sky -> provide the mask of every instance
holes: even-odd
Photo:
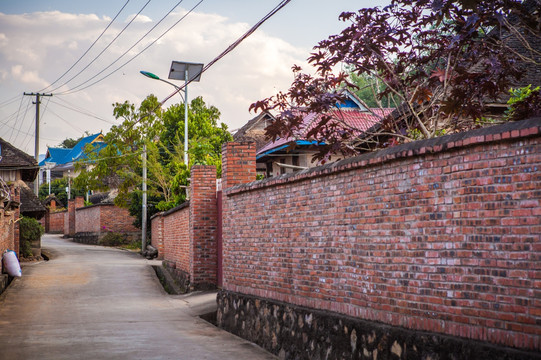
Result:
[[[67,138],[76,138],[86,133],[107,132],[112,125],[121,123],[113,117],[113,103],[127,101],[137,105],[151,93],[162,101],[174,90],[171,85],[144,77],[138,71],[145,70],[167,80],[172,60],[207,64],[276,6],[280,0],[182,0],[165,0],[102,0],[84,1],[62,0],[0,0],[0,137],[33,156],[36,112],[35,96],[24,96],[23,93],[44,93],[54,95],[40,98],[40,153],[45,153],[48,146],[54,147]],[[232,52],[206,71],[200,81],[189,85],[188,99],[201,95],[206,103],[217,107],[221,113],[221,120],[232,130],[239,128],[257,114],[249,111],[249,104],[287,90],[293,79],[291,67],[295,64],[308,69],[306,60],[311,50],[319,41],[339,32],[349,24],[338,20],[340,12],[387,4],[389,0],[292,0]],[[182,99],[178,94],[165,103],[165,108]],[[129,26],[123,29],[144,6],[142,11]],[[108,26],[100,39],[95,41]],[[148,46],[164,33],[153,45]]]

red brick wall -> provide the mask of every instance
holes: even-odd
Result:
[[[133,225],[134,218],[130,215],[128,209],[120,208],[112,204],[100,204],[76,209],[76,233],[84,232],[95,233],[113,232],[120,233],[136,233],[141,231]]]
[[[63,233],[64,229],[64,221],[65,215],[67,212],[66,210],[64,211],[56,212],[52,212],[48,211],[48,215],[49,221],[48,220],[49,225],[48,232],[51,233]]]
[[[151,245],[158,250],[158,254],[157,259],[162,261],[164,258],[164,247],[163,238],[164,234],[163,223],[164,223],[163,216],[158,215],[151,218]]]
[[[193,166],[191,172],[190,195],[191,193],[190,206],[190,272],[192,284],[211,284],[215,286],[217,282],[217,244],[216,240],[217,228],[216,178],[216,170],[215,166]]]
[[[76,214],[75,233],[87,232],[94,233],[98,233],[102,230],[100,218],[100,210],[102,206],[96,205],[98,206],[92,206],[80,208],[76,210]]]
[[[163,239],[164,253],[164,260],[175,264],[176,269],[178,269],[188,274],[190,273],[190,252],[189,237],[190,215],[189,203],[185,203],[178,208],[180,209],[167,212],[163,215],[163,223],[164,235]],[[156,221],[156,217],[152,221]]]
[[[14,217],[15,211],[6,211],[2,208],[0,208],[0,257],[2,256],[5,250],[17,250],[14,245]],[[0,261],[0,273],[3,268],[3,263],[4,262]]]
[[[230,189],[224,185],[223,254],[224,289],[404,327],[431,331],[526,349],[541,349],[541,118],[400,146],[342,161],[336,164]],[[229,162],[227,149],[223,156],[224,165]]]
[[[100,221],[101,227],[101,231],[107,231],[123,233],[135,233],[142,231],[133,225],[134,217],[130,215],[128,209],[120,208],[113,205],[101,205]]]
[[[174,209],[153,216],[151,220],[152,245],[157,248],[164,260],[188,276],[191,288],[215,287],[217,283],[217,244],[216,240],[217,230],[216,174],[216,168],[212,166],[194,166],[191,170],[190,201]]]

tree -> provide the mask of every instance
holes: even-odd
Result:
[[[61,201],[64,206],[67,206],[68,200],[66,189],[68,186],[68,178],[59,178],[51,181],[51,194],[55,194],[56,198]],[[38,196],[40,200],[45,200],[49,194],[49,183],[44,183],[39,187]],[[73,183],[70,187],[70,198],[73,199],[77,196],[82,196],[86,194],[86,190],[76,187]]]
[[[80,137],[76,139],[71,138],[67,138],[60,143],[57,147],[61,148],[72,149],[79,141],[85,137],[90,135],[91,134],[87,131],[85,131],[85,133]]]
[[[135,225],[141,226],[141,196],[142,170],[141,155],[145,144],[147,153],[148,217],[158,211],[166,210],[178,205],[186,200],[186,189],[190,175],[189,168],[195,164],[216,165],[220,174],[221,166],[221,147],[224,142],[233,140],[225,125],[218,126],[219,112],[215,106],[207,106],[201,97],[193,99],[190,104],[188,116],[189,138],[189,167],[184,162],[184,105],[173,105],[163,112],[155,96],[151,95],[144,100],[138,109],[128,102],[115,104],[114,113],[116,118],[124,120],[121,125],[113,127],[104,137],[107,146],[98,153],[90,153],[91,148],[86,149],[89,159],[76,166],[82,172],[74,181],[83,188],[104,190],[116,187],[119,191],[114,204],[130,209],[130,213],[136,217]]]
[[[523,4],[517,0],[392,0],[390,6],[361,9],[358,13],[346,12],[341,14],[341,19],[353,23],[340,33],[320,42],[308,60],[315,69],[315,75],[304,74],[299,66],[293,66],[295,78],[290,90],[252,104],[251,109],[278,112],[277,120],[267,128],[267,135],[272,138],[295,136],[306,113],[314,112],[323,115],[310,127],[309,138],[323,143],[321,157],[330,152],[340,152],[346,156],[355,152],[353,131],[349,131],[336,115],[335,104],[346,100],[339,89],[356,86],[344,71],[335,74],[334,69],[341,63],[358,78],[374,78],[383,84],[375,96],[380,100],[391,95],[399,105],[393,116],[383,119],[377,132],[363,139],[366,148],[396,144],[418,138],[428,138],[447,133],[462,131],[477,127],[489,103],[507,92],[514,82],[521,77],[523,64],[540,65],[541,53],[537,45],[540,38],[538,0],[528,0]],[[532,101],[529,96],[525,101]]]

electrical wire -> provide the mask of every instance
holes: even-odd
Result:
[[[20,121],[19,128],[17,134],[18,135],[15,135],[14,139],[17,139],[22,130],[22,127],[27,115],[29,109],[31,108],[32,104],[31,99],[29,98],[27,98],[27,105],[23,116],[21,120]],[[17,115],[16,121],[19,120],[19,112]],[[22,141],[24,142],[26,139],[26,138]],[[11,142],[11,138],[10,136],[10,140]]]
[[[199,74],[193,77],[183,85],[178,87],[175,91],[159,103],[155,108],[151,110],[146,114],[140,116],[138,120],[133,123],[127,130],[131,129],[131,128],[137,124],[146,117],[150,116],[168,100],[178,93],[182,90],[196,78],[212,66],[235,48],[244,40],[252,34],[258,28],[266,21],[280,10],[292,0],[283,0],[272,10],[259,21],[250,29],[244,34],[240,37],[224,51],[205,66]]]
[[[17,112],[16,112],[17,114],[20,113],[21,107],[22,107],[23,99],[21,98]],[[12,131],[10,135],[10,142],[14,131],[12,128]],[[24,96],[23,97],[24,99]]]
[[[116,36],[95,58],[76,74],[68,80],[62,85],[55,88],[55,89],[51,90],[51,92],[53,92],[57,90],[66,85],[81,74],[97,60],[120,36],[133,22],[140,14],[146,7],[151,1],[152,0],[148,0],[145,4],[139,11],[138,13],[133,16],[133,17],[128,23]]]
[[[53,110],[49,109],[49,113],[50,112],[65,123],[72,128],[77,131],[81,133],[84,133],[84,130],[82,130],[74,125],[70,122],[65,119],[55,112]]]
[[[63,92],[58,93],[55,95],[65,95],[70,94],[84,90],[100,82],[122,68],[140,55],[167,33],[182,20],[205,0],[201,0],[185,15],[172,26],[168,29],[141,51],[129,60],[105,76],[94,82],[82,88],[79,88],[86,84],[94,79],[100,75],[116,63],[143,40],[147,36],[164,20],[165,20],[170,13],[184,1],[181,0],[163,17],[148,31],[128,49],[110,64],[105,68],[99,72],[95,75],[71,89]]]
[[[5,102],[0,103],[0,108],[1,108],[14,102],[18,99],[19,96],[17,95],[10,99],[3,101]]]
[[[103,31],[98,37],[83,54],[70,68],[51,84],[39,91],[40,92],[42,92],[47,89],[51,87],[61,79],[79,63],[83,58],[94,46],[109,28],[113,23],[128,4],[131,0],[127,0],[126,2],[118,12],[115,17],[114,17]]]
[[[292,0],[283,0],[272,10],[244,34],[233,43],[220,54],[205,66],[203,68],[200,73],[195,76],[190,80],[186,81],[183,85],[178,87],[175,91],[163,100],[159,105],[162,105],[171,98],[178,93],[185,87],[193,81],[193,79],[197,78],[206,71],[218,61],[230,52],[234,50],[238,45],[252,34],[265,22],[271,17],[288,4]]]
[[[89,111],[69,103],[64,99],[60,98],[62,97],[58,97],[56,98],[69,105],[66,105],[62,104],[53,100],[51,100],[51,102],[57,105],[68,109],[86,116],[91,117],[109,124],[115,125],[118,124],[112,121],[101,118],[95,114],[94,114]]]

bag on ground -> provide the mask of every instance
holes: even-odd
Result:
[[[3,256],[3,260],[5,268],[8,274],[9,275],[15,277],[21,277],[22,273],[19,262],[16,255],[15,251],[11,250],[6,250]]]

